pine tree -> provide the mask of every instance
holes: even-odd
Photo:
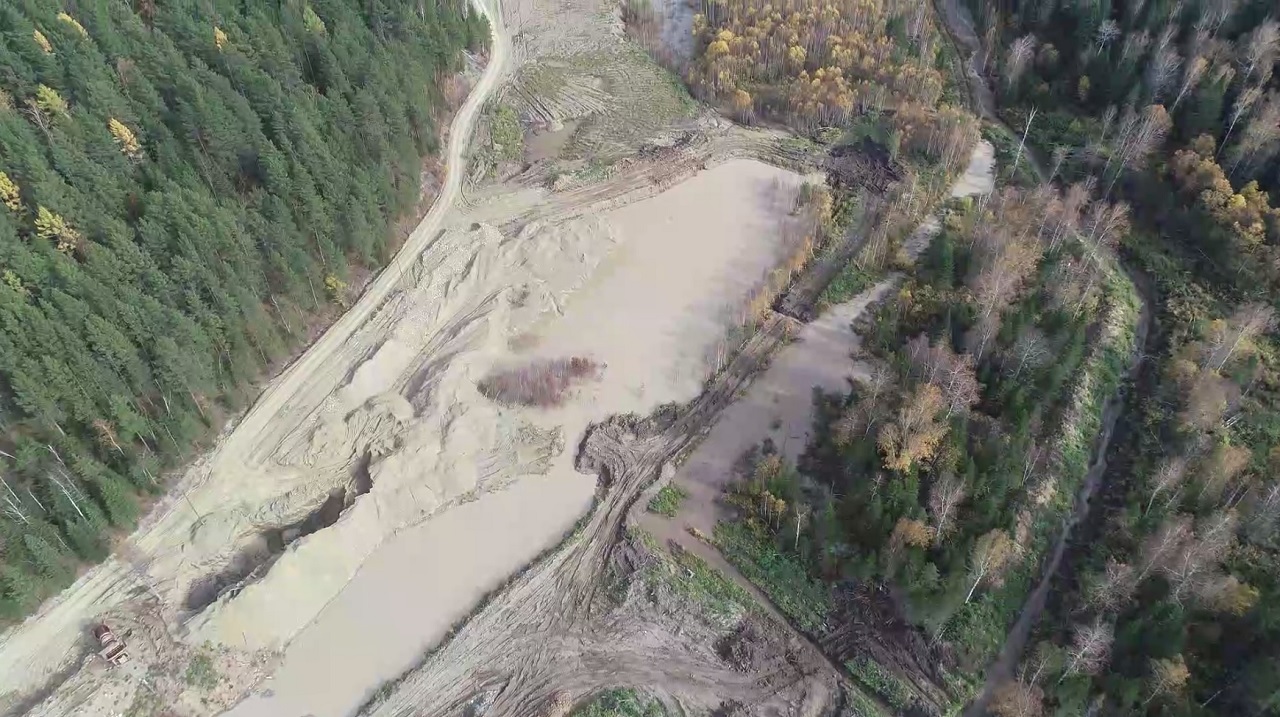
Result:
[[[34,569],[47,583],[51,583],[53,587],[60,587],[69,583],[73,574],[68,565],[66,558],[43,537],[34,533],[28,533],[23,536],[23,541],[31,556]]]

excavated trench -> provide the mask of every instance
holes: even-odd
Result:
[[[372,487],[370,468],[372,455],[368,451],[357,458],[352,467],[349,485],[333,488],[320,504],[300,519],[291,523],[261,529],[256,538],[234,556],[224,568],[194,582],[187,591],[184,606],[189,614],[198,613],[224,597],[234,598],[244,588],[265,576],[280,556],[296,541],[334,525],[357,498],[369,492]]]

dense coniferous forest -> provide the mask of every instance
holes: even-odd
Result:
[[[392,224],[419,203],[422,160],[437,151],[442,78],[460,69],[463,49],[481,50],[488,41],[487,22],[464,3],[433,0],[214,0],[203,2],[14,0],[0,4],[0,421],[0,623],[19,617],[72,579],[79,566],[106,557],[112,532],[130,529],[140,513],[140,497],[162,491],[164,471],[196,451],[228,413],[242,408],[255,395],[253,383],[307,340],[308,324],[346,300],[346,282],[358,267],[378,267],[391,254]]]

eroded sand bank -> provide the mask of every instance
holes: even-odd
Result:
[[[545,475],[515,477],[508,489],[481,495],[395,536],[375,550],[353,578],[287,648],[279,672],[229,715],[311,714],[319,717],[347,715],[381,684],[409,667],[482,597],[542,551],[556,543],[588,505],[595,481],[572,468],[572,448],[589,423],[615,413],[647,412],[663,402],[691,400],[698,393],[726,331],[740,316],[741,306],[788,250],[781,241],[800,176],[753,160],[734,160],[710,169],[661,194],[588,221],[598,229],[597,244],[550,239],[561,230],[551,225],[522,232],[523,240],[543,242],[523,248],[526,255],[581,271],[585,279],[574,291],[546,293],[533,281],[527,295],[545,299],[534,321],[513,321],[505,348],[491,340],[486,351],[470,355],[472,380],[494,367],[514,366],[541,357],[585,356],[605,365],[600,381],[580,387],[564,405],[551,410],[496,408],[472,390],[451,392],[452,402],[485,406],[483,414],[502,424],[534,426],[540,432],[560,431],[562,449],[551,459]],[[263,582],[259,603],[287,607],[291,584],[304,584],[301,574],[297,580]],[[341,522],[332,528],[327,540],[341,543]],[[445,405],[435,409],[446,415],[463,407]],[[217,632],[234,645],[233,629]]]

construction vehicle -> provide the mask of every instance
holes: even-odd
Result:
[[[99,656],[113,666],[123,665],[129,661],[129,656],[124,641],[116,636],[106,623],[100,623],[93,629],[93,633],[100,645]]]

